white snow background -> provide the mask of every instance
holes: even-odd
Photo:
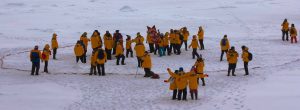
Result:
[[[1,58],[0,81],[0,110],[108,110],[145,110],[194,110],[199,109],[210,110],[299,110],[300,92],[299,84],[300,58],[299,45],[281,41],[281,24],[284,18],[288,18],[289,22],[295,24],[297,28],[300,24],[300,2],[296,0],[149,0],[145,1],[140,0],[37,0],[1,0],[0,7],[0,54]],[[160,74],[161,78],[157,80],[143,78],[143,70],[138,68],[138,75],[135,79],[137,62],[135,58],[127,58],[125,66],[115,66],[115,60],[109,61],[106,65],[106,71],[108,75],[104,77],[83,75],[89,72],[90,64],[76,64],[73,52],[73,46],[83,32],[88,32],[89,37],[94,29],[98,29],[102,35],[107,29],[112,33],[118,29],[123,35],[127,34],[133,36],[139,31],[146,38],[146,25],[155,25],[161,32],[165,32],[172,28],[178,29],[186,25],[192,36],[197,33],[199,25],[205,28],[205,51],[199,51],[205,59],[206,63],[205,72],[211,76],[206,79],[207,87],[199,87],[199,100],[177,101],[170,100],[172,92],[168,89],[170,84],[162,82],[169,77],[165,68],[177,69],[183,66],[187,72],[194,62],[191,55],[191,50],[185,51],[179,56],[174,55],[163,57],[152,55],[153,65],[153,71]],[[228,35],[231,45],[236,47],[237,51],[241,54],[240,46],[245,45],[249,47],[254,56],[253,60],[249,65],[250,76],[245,77],[241,58],[238,63],[237,77],[227,77],[227,61],[219,62],[220,51],[219,42],[224,34]],[[34,45],[39,45],[41,50],[46,43],[50,43],[51,36],[55,31],[58,35],[58,40],[61,48],[58,49],[58,60],[50,60],[49,65],[50,74],[43,73],[39,76],[29,76],[31,65],[28,52],[32,49]],[[88,56],[92,53],[89,49]],[[41,72],[43,67],[42,63]]]

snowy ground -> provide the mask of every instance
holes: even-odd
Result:
[[[297,28],[300,23],[299,2],[295,0],[191,0],[150,0],[146,1],[134,0],[119,1],[115,0],[106,1],[102,0],[75,0],[71,1],[65,0],[28,0],[2,0],[0,6],[0,62],[1,66],[0,73],[0,110],[17,110],[21,108],[27,110],[57,110],[61,109],[68,110],[132,109],[191,109],[220,110],[271,110],[294,109],[299,108],[300,94],[298,86],[300,58],[299,45],[281,41],[280,25],[284,18],[288,18],[291,23],[295,23]],[[130,58],[126,59],[127,66],[115,66],[115,61],[109,61],[106,65],[108,76],[102,77],[85,75],[89,70],[89,65],[76,64],[73,52],[73,45],[82,33],[86,31],[90,34],[96,28],[103,34],[106,30],[112,31],[119,29],[122,33],[134,36],[136,32],[140,32],[145,36],[146,26],[155,24],[163,33],[171,28],[179,28],[183,26],[187,26],[191,34],[196,34],[199,25],[205,28],[205,40],[206,50],[200,52],[206,60],[206,71],[210,76],[207,80],[207,87],[199,87],[200,100],[183,102],[170,100],[171,93],[168,89],[168,84],[162,81],[170,76],[166,72],[166,68],[176,69],[183,66],[187,71],[194,62],[191,58],[191,49],[179,56],[160,57],[152,55],[153,64],[153,70],[162,77],[158,80],[147,79],[142,77],[143,69],[138,70],[139,75],[135,79],[136,67],[136,58]],[[247,45],[254,56],[254,60],[250,64],[250,76],[244,78],[241,59],[238,63],[237,77],[226,77],[227,62],[218,62],[220,53],[219,41],[224,34],[228,34],[231,44],[235,46],[240,54],[242,45]],[[49,43],[53,32],[57,32],[60,46],[57,60],[49,62],[49,70],[51,74],[43,74],[37,77],[28,76],[31,65],[28,59],[28,51],[37,44],[43,47],[45,43]]]

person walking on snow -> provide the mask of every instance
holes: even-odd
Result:
[[[81,41],[77,41],[77,42],[74,48],[74,52],[76,57],[76,61],[78,64],[79,59],[82,63],[84,63],[83,59],[85,50],[84,49],[84,48],[81,43]]]
[[[204,50],[204,31],[202,27],[203,26],[200,26],[198,31],[198,35],[197,33],[199,42],[201,48],[200,49],[200,50]]]
[[[129,53],[132,58],[133,56],[133,51],[131,45],[133,41],[131,40],[131,36],[127,35],[125,36],[127,36],[126,43],[126,58],[128,58]]]
[[[110,60],[111,60],[112,56],[111,58],[112,50],[114,43],[113,38],[109,31],[106,31],[105,36],[104,34],[104,39],[105,51],[107,55],[107,59]]]
[[[220,41],[221,51],[220,61],[223,61],[223,57],[224,53],[227,53],[230,46],[229,39],[228,41],[227,35],[224,35],[223,39]]]
[[[187,100],[186,98],[187,92],[187,88],[186,88],[188,84],[188,76],[191,75],[192,71],[193,73],[193,70],[187,73],[185,73],[183,72],[183,68],[180,68],[179,73],[180,74],[176,74],[171,71],[169,67],[167,70],[170,75],[170,76],[175,78],[175,83],[178,89],[178,94],[177,99],[179,100],[183,99],[181,100]]]
[[[39,75],[40,61],[40,60],[42,57],[41,53],[38,49],[38,48],[37,44],[32,51],[31,49],[30,56],[30,60],[32,63],[31,75],[34,75],[35,72],[35,75]]]
[[[235,47],[232,46],[231,48],[227,53],[227,60],[229,65],[228,70],[228,75],[226,76],[230,76],[230,72],[232,71],[232,76],[237,76],[233,73],[235,73],[235,71],[239,55],[235,50]]]
[[[98,75],[100,76],[102,76],[100,75],[105,76],[105,64],[107,60],[107,55],[105,51],[106,50],[104,50],[101,48],[100,48],[96,51],[95,55],[96,59]]]
[[[290,33],[291,39],[291,43],[295,43],[293,42],[297,43],[297,29],[296,29],[294,24],[291,25]]]
[[[170,77],[169,79],[164,81],[165,82],[169,82],[170,84],[169,89],[173,91],[172,100],[176,100],[177,98],[177,91],[178,93],[177,87],[175,83],[175,79],[176,81],[175,77]],[[178,74],[179,71],[177,70],[175,70],[175,74]]]
[[[53,51],[53,58],[55,61],[57,52],[58,47],[57,34],[55,33],[54,32],[52,38],[51,43],[51,47]]]
[[[244,46],[243,46],[241,47],[243,52],[242,51],[242,56],[241,56],[243,60],[244,63],[245,75],[249,75],[248,67],[248,63],[249,63],[251,59],[249,59],[249,57],[251,53],[250,54],[248,50],[250,49],[248,47]]]
[[[42,55],[42,61],[46,62],[45,63],[44,68],[44,72],[47,73],[48,73],[48,64],[49,58],[51,54],[51,52],[49,44],[46,44],[43,50]]]
[[[124,60],[125,62],[124,50],[123,46],[121,42],[123,41],[121,39],[117,44],[116,48],[116,52],[115,57],[117,58],[116,65],[120,65],[119,64],[120,59],[122,59],[121,64],[124,65],[125,65]]]
[[[287,19],[284,19],[283,23],[281,24],[282,28],[281,30],[282,32],[282,40],[285,41],[285,38],[287,42],[289,39],[288,32],[289,34],[289,21],[288,23]]]
[[[198,36],[194,35],[193,34],[193,38],[191,44],[190,43],[189,48],[192,47],[193,49],[192,54],[192,58],[194,59],[196,55],[198,59],[200,57],[198,53],[197,52],[197,48],[199,47],[198,42],[196,37]]]
[[[152,70],[151,72],[152,63],[150,54],[146,51],[145,50],[143,57],[141,57],[142,65],[142,66],[144,69],[145,73],[144,77],[151,77],[153,74]]]
[[[145,51],[145,47],[144,44],[140,43],[141,44],[136,44],[134,48],[135,50],[138,63],[138,67],[141,67],[142,66],[142,62],[141,58],[143,57]]]

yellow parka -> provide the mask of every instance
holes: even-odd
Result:
[[[101,36],[99,35],[95,32],[95,34],[94,32],[90,39],[91,41],[91,45],[93,49],[96,48],[100,47],[102,44]]]
[[[130,40],[126,40],[126,49],[131,49],[131,47],[132,41]]]
[[[192,75],[188,76],[189,86],[190,90],[194,90],[198,89],[198,84],[197,79],[200,78],[204,78],[204,75],[202,74],[190,74]]]
[[[169,34],[170,33],[166,32],[164,37],[163,40],[164,43],[163,44],[164,46],[168,46],[169,44]]]
[[[191,44],[190,43],[189,48],[192,47],[193,49],[197,49],[199,46],[198,42],[196,38],[193,38]]]
[[[135,42],[137,44],[144,43],[144,37],[142,36],[138,33],[136,38],[132,40],[134,41],[132,42]]]
[[[151,68],[152,67],[152,63],[151,58],[149,54],[147,54],[145,55],[141,58],[143,62],[142,63],[142,67],[145,68]]]
[[[89,39],[85,36],[84,37],[85,34],[79,38],[81,39],[79,40],[83,41],[84,45],[85,45],[85,49],[87,49],[88,45],[88,42],[91,40]]]
[[[238,60],[239,54],[234,50],[229,50],[227,53],[227,60],[229,64],[236,64]]]
[[[174,43],[177,44],[181,44],[180,35],[179,33],[176,33],[174,37]]]
[[[199,30],[198,29],[198,34],[197,35],[199,40],[203,40],[204,38],[204,31],[201,26]]]
[[[148,35],[147,33],[147,43],[151,44],[154,43],[152,38],[149,33]]]
[[[292,37],[296,37],[297,35],[297,29],[294,27],[293,26],[290,30],[290,36]]]
[[[97,64],[97,60],[96,62],[97,58],[95,54],[97,53],[95,52],[96,53],[92,53],[91,58],[90,56],[91,65],[96,66]]]
[[[288,31],[289,29],[289,23],[287,22],[283,22],[281,26],[282,26],[282,30],[284,31]]]
[[[104,55],[103,58],[104,59],[100,59],[98,58],[99,50],[96,51],[95,56],[95,57],[97,64],[104,64],[107,60],[107,55],[105,51],[106,50],[100,49],[102,50]]]
[[[224,46],[222,45],[222,41],[224,38],[220,41],[221,50],[228,50],[230,46],[229,40],[226,38],[226,45]]]
[[[175,44],[176,42],[176,40],[175,35],[177,34],[173,33],[170,33],[169,37],[170,41],[170,43]]]
[[[145,50],[145,46],[143,44],[139,44],[134,47],[136,48],[134,48],[136,52],[136,56],[138,57],[142,57],[144,54]]]
[[[105,34],[104,37],[104,42],[105,48],[110,50],[111,49],[113,48],[113,39],[111,35],[109,35]]]
[[[191,73],[192,75],[192,72],[189,72],[185,74],[181,75],[176,74],[174,73],[170,70],[168,70],[168,72],[171,76],[172,77],[176,78],[175,79],[175,84],[176,84],[178,89],[181,90],[185,89],[187,87],[188,83],[188,77]]]
[[[167,80],[167,82],[171,82],[170,83],[169,89],[171,90],[173,90],[177,89],[176,83],[175,82],[175,78],[171,77]]]
[[[118,44],[116,47],[116,52],[115,56],[123,55],[124,48],[123,47],[121,44]]]
[[[243,49],[242,55],[243,56],[241,56],[244,62],[249,62],[249,58],[248,60],[249,56],[248,48],[246,47],[244,51]]]
[[[203,74],[204,73],[204,69],[205,65],[204,61],[196,61],[194,65],[196,68],[196,72],[199,74]]]
[[[77,43],[74,48],[75,57],[76,56],[82,56],[84,53],[84,49],[82,45],[78,43]]]
[[[164,47],[164,43],[163,38],[159,38],[158,41],[159,48],[160,47]]]
[[[189,31],[185,30],[183,30],[182,33],[183,36],[185,41],[187,41],[190,34],[189,35]]]
[[[49,44],[46,44],[42,53],[42,60],[45,61],[49,61],[49,57],[51,54],[51,52]]]
[[[51,41],[51,48],[53,49],[57,49],[58,47],[57,35],[58,34],[54,33]]]

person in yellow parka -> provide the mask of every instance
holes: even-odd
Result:
[[[134,49],[135,49],[137,59],[138,63],[138,67],[141,67],[142,66],[142,62],[141,58],[144,54],[145,50],[145,46],[144,45],[140,43],[141,44],[136,44]]]
[[[243,60],[244,63],[245,75],[249,75],[248,67],[248,63],[250,62],[249,56],[251,53],[250,54],[248,50],[250,49],[249,48],[245,46],[243,46],[241,47],[243,52],[242,51],[242,56],[241,56]]]
[[[137,34],[137,37],[131,41],[134,42],[137,44],[140,43],[144,43],[144,38],[140,33],[139,31]]]
[[[87,32],[84,32],[81,36],[80,38],[81,42],[82,40],[85,46],[85,50],[87,50],[88,44],[88,43],[90,40],[91,39],[87,38]]]
[[[190,43],[189,48],[192,47],[193,48],[192,55],[193,60],[195,57],[196,55],[198,59],[200,57],[198,53],[197,52],[197,48],[199,47],[197,39],[197,36],[195,35],[193,35],[193,38],[191,44]]]
[[[80,40],[79,42],[78,40],[74,48],[74,52],[76,57],[76,60],[77,64],[79,60],[83,63],[84,63],[83,59],[84,55],[83,57],[84,53],[84,47],[83,47],[81,43],[80,45]]]
[[[93,75],[92,74],[96,75],[97,71],[96,72],[97,60],[96,62],[97,58],[95,55],[97,50],[93,50],[92,53],[92,54],[90,58],[91,66],[89,75]]]
[[[56,57],[58,46],[57,35],[55,32],[52,37],[51,43],[51,47],[53,51],[53,59],[56,59]]]
[[[95,30],[92,35],[90,39],[91,43],[91,46],[93,50],[97,50],[98,48],[102,46],[102,40],[99,32],[97,31],[99,30]]]
[[[146,43],[150,44],[149,45],[150,53],[154,52],[155,48],[154,50],[154,44],[153,39],[150,32],[148,32],[147,35],[147,39]]]
[[[204,31],[202,27],[203,26],[200,26],[198,32],[197,36],[198,34],[198,38],[200,46],[200,50],[204,50]]]
[[[229,64],[228,71],[228,75],[226,76],[230,76],[230,72],[232,71],[232,76],[237,76],[233,73],[235,73],[236,65],[238,60],[239,54],[236,52],[234,47],[232,45],[231,49],[227,52],[227,60]]]
[[[107,60],[107,55],[105,51],[101,48],[98,48],[98,50],[96,50],[95,55],[96,58],[94,59],[96,59],[98,75],[100,76],[102,76],[100,75],[105,76],[105,64]]]
[[[47,73],[48,73],[48,65],[49,57],[51,54],[51,52],[49,44],[46,44],[43,50],[42,55],[42,61],[46,62],[45,63],[44,68],[44,72]]]
[[[115,55],[117,59],[116,64],[119,65],[119,62],[122,57],[122,59],[121,64],[124,65],[125,65],[124,60],[125,62],[124,50],[123,45],[120,45],[123,43],[120,43],[124,41],[120,40],[121,41],[117,42],[116,50],[116,54]]]
[[[297,29],[296,29],[294,24],[291,24],[290,34],[291,38],[291,43],[293,43],[293,42],[297,43]]]
[[[203,74],[196,74],[193,72],[189,77],[188,75],[189,86],[191,98],[193,101],[195,96],[195,100],[198,100],[198,83],[199,85],[198,80],[200,77],[202,79],[203,77],[203,80],[206,76]]]
[[[177,52],[177,51],[175,43],[176,43],[175,38],[175,33],[173,29],[170,29],[169,39],[170,41],[170,53],[171,55],[173,49],[173,53],[176,54]]]
[[[194,65],[194,66],[196,69],[196,73],[202,76],[204,75],[204,70],[205,64],[203,59],[202,56],[199,58],[198,58]],[[205,82],[204,78],[201,78],[202,82],[202,86],[205,86],[206,85]],[[198,84],[199,82],[199,77],[197,80]]]
[[[107,59],[110,60],[111,60],[112,56],[111,58],[112,50],[114,43],[113,38],[109,31],[106,31],[105,35],[104,36],[104,40],[105,50],[107,55]]]
[[[144,69],[145,73],[144,77],[151,77],[153,74],[152,70],[151,72],[152,63],[150,54],[146,51],[145,51],[143,56],[141,58],[142,62],[142,66]]]
[[[125,36],[127,36],[126,41],[126,57],[127,59],[130,52],[130,56],[133,57],[133,51],[131,45],[133,41],[131,40],[131,36],[127,35]]]
[[[164,82],[169,82],[170,84],[170,85],[169,89],[173,91],[172,100],[176,100],[177,98],[177,91],[178,93],[177,87],[175,83],[175,79],[176,80],[174,77],[170,77],[168,80],[164,80]],[[178,74],[179,71],[177,70],[176,69],[174,73],[177,74]]]
[[[175,79],[175,83],[178,89],[178,98],[176,99],[180,100],[182,99],[183,100],[187,100],[186,97],[187,93],[188,77],[188,76],[192,74],[193,71],[191,71],[187,73],[184,72],[182,66],[179,71],[179,74],[176,74],[171,71],[170,68],[167,69],[168,73],[172,76],[170,77],[174,77]],[[183,98],[182,96],[183,93]]]
[[[181,37],[180,31],[179,30],[175,30],[174,33],[175,33],[174,38],[174,42],[176,53],[174,54],[179,55],[181,54],[181,47],[182,41],[180,37]]]
[[[164,49],[164,43],[163,38],[164,40],[164,34],[161,34],[157,42],[158,42],[159,48],[158,52],[160,57],[165,56]]]
[[[38,46],[36,45],[32,51],[31,49],[30,56],[30,60],[32,63],[31,75],[34,75],[35,72],[35,75],[39,75],[40,61],[42,58],[42,56],[40,50],[38,50]]]
[[[284,19],[283,23],[281,24],[282,28],[281,30],[282,32],[282,40],[285,41],[285,35],[286,37],[286,41],[290,40],[289,39],[288,32],[289,34],[289,21],[288,23],[287,19]]]
[[[169,32],[166,32],[163,39],[164,50],[164,54],[166,54],[166,51],[169,56],[170,54],[171,50],[170,52],[169,41]]]
[[[183,42],[185,45],[185,49],[187,52],[187,44],[188,38],[190,34],[188,30],[187,31],[187,27],[183,27],[181,30],[181,32],[184,38],[183,37]]]
[[[223,39],[220,41],[221,50],[221,54],[220,61],[224,60],[223,59],[224,52],[225,53],[227,53],[230,46],[229,39],[228,41],[227,35],[224,35]]]

